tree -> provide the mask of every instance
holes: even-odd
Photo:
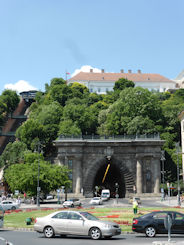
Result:
[[[34,150],[35,149],[35,145],[38,141],[43,142],[44,142],[45,138],[45,133],[43,125],[37,120],[31,119],[29,119],[21,125],[17,130],[16,133],[16,137],[21,141],[26,144],[28,149],[30,150]]]
[[[89,95],[89,91],[87,87],[79,83],[75,82],[75,83],[69,85],[69,86],[71,89],[72,93],[72,97],[81,98],[81,99],[84,98],[84,97]]]
[[[76,124],[76,122],[71,121],[73,120],[68,119],[68,120],[61,121],[59,126],[59,130],[58,137],[59,135],[76,136],[81,135],[81,130]]]
[[[4,90],[1,96],[2,100],[7,106],[7,113],[11,113],[16,109],[19,102],[20,101],[19,97],[15,91],[9,90]]]
[[[113,87],[114,91],[120,90],[119,91],[126,89],[124,88],[132,87],[132,89],[135,85],[134,82],[129,80],[125,78],[120,78],[119,80],[115,82],[114,89]]]
[[[6,116],[7,116],[7,106],[5,102],[3,100],[1,96],[0,97],[0,127],[2,127],[4,125]]]
[[[63,166],[55,165],[49,163],[43,160],[43,155],[36,153],[28,153],[30,154],[25,158],[29,161],[26,163],[18,164],[14,164],[8,167],[5,171],[4,176],[5,180],[10,188],[11,192],[18,190],[23,193],[24,192],[31,196],[35,196],[37,192],[38,167],[38,163],[40,166],[40,172],[39,179],[41,190],[45,194],[50,192],[59,188],[63,185],[64,186],[71,184],[68,176],[70,171],[67,167]],[[30,159],[34,160],[34,162],[30,163]]]
[[[108,108],[102,116],[102,111],[99,115],[99,124],[100,126],[97,131],[101,134],[117,134],[115,135],[124,134],[134,134],[138,133],[142,134],[147,133],[152,133],[156,132],[159,127],[162,123],[162,112],[160,104],[156,96],[152,93],[146,89],[138,87],[134,88],[130,87],[131,88],[125,88],[120,94],[119,99]]]
[[[12,164],[24,162],[24,155],[27,150],[27,147],[25,143],[18,141],[14,141],[16,142],[11,143],[13,142],[8,143],[5,149],[0,157],[0,167],[6,166],[8,165],[12,165]]]
[[[184,108],[184,89],[180,89],[175,92],[176,93],[171,94],[171,95],[168,99],[163,101],[161,105],[163,112],[165,120],[164,123],[164,132],[169,132],[169,133],[174,135],[175,136],[174,139],[176,142],[180,140],[180,122],[178,116],[178,115]]]

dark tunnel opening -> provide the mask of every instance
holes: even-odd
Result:
[[[99,193],[100,195],[101,190],[104,189],[110,189],[111,195],[111,197],[115,197],[116,192],[116,188],[115,184],[118,183],[119,186],[118,191],[119,197],[121,198],[125,197],[125,184],[123,175],[121,172],[119,167],[115,164],[111,163],[106,175],[105,178],[104,177],[105,173],[107,169],[108,163],[104,163],[99,169],[95,177],[93,184],[93,190],[95,193],[95,186],[98,186],[100,190]],[[104,182],[103,183],[103,178],[104,178]]]

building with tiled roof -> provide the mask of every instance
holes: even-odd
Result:
[[[179,88],[184,88],[184,70],[182,70],[175,79],[172,80],[176,82],[176,87]]]
[[[132,73],[131,69],[126,74],[122,69],[120,73],[106,73],[103,68],[100,72],[93,72],[93,68],[92,70],[91,68],[89,72],[81,72],[74,76],[66,82],[68,83],[68,84],[76,82],[80,83],[84,85],[88,88],[90,92],[95,92],[99,94],[104,94],[108,91],[113,91],[113,89],[115,82],[119,80],[121,78],[125,78],[134,82],[136,87],[138,86],[149,89],[151,91],[156,91],[163,92],[168,90],[175,89],[177,83],[159,74],[145,73],[141,73],[141,69],[140,71],[139,69],[137,73]]]

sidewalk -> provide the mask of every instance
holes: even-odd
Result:
[[[168,197],[164,200],[162,201],[161,199],[156,201],[156,202],[166,206],[174,207],[178,207],[178,201],[176,196],[172,197],[168,198]],[[181,203],[180,207],[183,208],[184,206],[184,202],[181,202]]]

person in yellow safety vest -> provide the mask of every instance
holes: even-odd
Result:
[[[137,214],[138,207],[138,203],[134,198],[133,203],[133,210],[134,214]]]

